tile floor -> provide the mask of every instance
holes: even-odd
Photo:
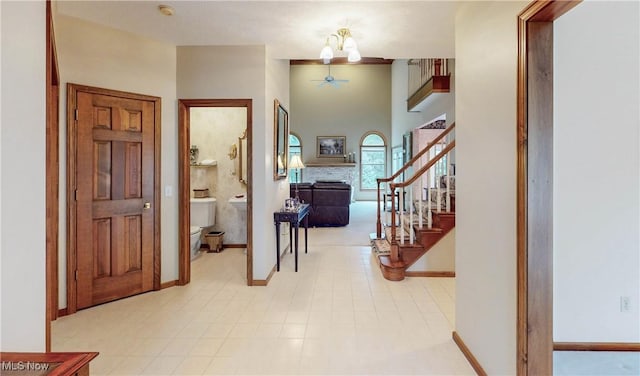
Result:
[[[353,203],[350,226],[342,228],[309,229],[309,254],[300,254],[299,273],[293,273],[293,255],[284,256],[280,272],[275,274],[267,287],[247,287],[245,280],[245,256],[240,249],[227,249],[219,254],[205,254],[192,262],[192,283],[183,287],[174,287],[94,307],[57,320],[52,325],[53,351],[99,351],[100,355],[91,365],[93,375],[187,375],[250,374],[329,375],[355,374],[364,375],[471,375],[475,373],[452,340],[455,285],[452,278],[409,278],[401,282],[390,282],[383,279],[370,253],[367,234],[374,229],[375,203]]]

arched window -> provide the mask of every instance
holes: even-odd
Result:
[[[381,178],[386,177],[386,145],[383,136],[377,132],[368,132],[362,139],[360,146],[360,190],[370,190],[377,189],[377,178]]]
[[[300,137],[294,133],[289,133],[289,157],[288,161],[291,161],[294,155],[298,155],[302,158],[302,146]],[[289,183],[296,183],[296,174],[289,174]],[[302,169],[298,173],[298,181],[301,182],[302,180]]]

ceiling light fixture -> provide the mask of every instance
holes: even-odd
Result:
[[[161,13],[166,16],[171,16],[174,14],[174,10],[171,6],[165,5],[159,5],[158,8]]]
[[[325,45],[320,53],[320,58],[323,59],[324,64],[329,64],[334,56],[334,52],[330,42],[331,42],[332,37],[335,37],[338,51],[343,51],[347,53],[349,62],[356,62],[361,60],[361,56],[358,50],[357,44],[351,35],[349,28],[341,28],[337,30],[337,34],[331,34],[327,37]]]

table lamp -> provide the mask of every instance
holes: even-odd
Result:
[[[300,157],[300,155],[296,154],[294,154],[290,162],[289,167],[291,169],[295,169],[296,176],[295,183],[296,183],[295,190],[295,198],[299,200],[298,193],[298,186],[299,180],[298,178],[299,170],[305,168],[305,167]]]

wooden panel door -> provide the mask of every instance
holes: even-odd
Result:
[[[152,290],[154,286],[154,120],[155,113],[154,102],[78,91],[77,95],[76,202],[76,277],[77,309],[83,308]]]

